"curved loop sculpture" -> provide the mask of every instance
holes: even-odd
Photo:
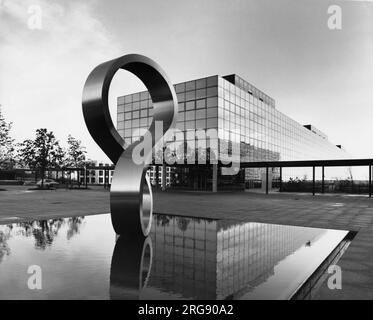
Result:
[[[98,65],[89,75],[84,86],[82,104],[84,117],[88,130],[95,141],[116,166],[112,181],[110,195],[111,218],[114,229],[117,234],[132,233],[143,233],[145,237],[149,234],[152,220],[153,202],[151,187],[149,179],[146,173],[147,168],[152,159],[152,150],[157,142],[167,130],[175,125],[177,110],[177,98],[174,88],[165,73],[157,63],[145,56],[134,54],[129,54]],[[133,150],[141,141],[134,142],[125,149],[125,142],[114,127],[109,110],[108,99],[109,89],[113,76],[120,69],[126,70],[137,76],[147,88],[153,103],[153,120],[145,135],[150,135],[152,143],[150,150],[144,150],[144,162],[139,164],[133,161]],[[155,121],[163,122],[163,132],[155,134]]]

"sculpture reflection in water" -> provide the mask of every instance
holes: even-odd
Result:
[[[140,298],[142,291],[147,285],[151,270],[153,255],[152,241],[150,235],[145,239],[141,236],[129,239],[124,236],[118,236],[114,250],[111,264],[110,277],[110,298],[114,300],[118,299],[135,300]]]
[[[145,241],[141,238],[135,243],[119,237],[113,255],[111,273],[111,299],[221,299],[282,298],[292,287],[291,283],[301,270],[297,270],[289,257],[296,253],[303,255],[309,253],[308,259],[299,262],[309,264],[312,259],[312,248],[307,247],[307,243],[314,243],[326,234],[326,230],[256,223],[241,223],[218,220],[179,217],[156,214],[150,235]],[[273,285],[272,290],[261,290],[260,286],[270,280]],[[306,266],[300,265],[300,269],[308,270]],[[289,270],[284,275],[279,270]]]
[[[94,69],[89,75],[84,86],[82,104],[84,117],[88,130],[95,141],[115,165],[115,171],[113,176],[110,194],[111,217],[113,226],[116,233],[121,235],[130,233],[135,236],[139,234],[148,235],[151,227],[153,206],[151,186],[146,172],[147,166],[152,161],[152,149],[167,131],[170,128],[175,126],[177,111],[177,97],[173,86],[165,73],[158,64],[145,56],[130,54],[101,64]],[[132,73],[142,81],[150,94],[154,109],[152,122],[148,130],[144,135],[152,139],[152,148],[144,151],[145,163],[138,164],[132,159],[133,151],[141,141],[135,141],[125,149],[125,142],[114,127],[109,110],[108,98],[110,85],[114,75],[120,68]],[[162,123],[162,132],[156,132],[156,122]]]

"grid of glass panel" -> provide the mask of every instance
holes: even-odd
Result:
[[[264,161],[296,160],[337,159],[347,158],[347,154],[344,150],[337,147],[320,134],[316,134],[276,109],[274,100],[241,78],[236,75],[229,75],[224,77],[214,76],[181,83],[174,85],[178,100],[178,109],[177,128],[184,132],[188,130],[214,128],[218,130],[218,138],[240,146],[241,162]],[[128,144],[138,139],[142,132],[148,128],[152,120],[153,106],[148,92],[140,92],[118,98],[118,131]]]
[[[200,299],[225,299],[234,295],[239,298],[250,288],[265,280],[274,273],[274,268],[278,263],[303,246],[308,241],[312,241],[325,231],[318,229],[255,223],[234,223],[221,220],[210,220],[162,215],[155,215],[151,232],[154,254],[151,274],[148,283],[148,287],[161,288],[165,292],[176,297]]]
[[[203,130],[211,128],[217,129],[218,125],[218,75],[206,78],[182,83],[174,85],[177,94],[178,102],[178,115],[176,127],[182,131],[199,129]],[[141,135],[151,125],[153,110],[152,102],[149,93],[145,91],[125,96],[118,97],[117,124],[118,133],[125,139],[127,145],[138,139]]]
[[[151,235],[153,247],[153,256],[152,269],[147,287],[161,288],[170,295],[181,296],[185,298],[210,299],[215,299],[216,295],[216,228],[217,222],[213,220],[203,220],[194,218],[174,217],[163,215],[155,215],[152,225]]]
[[[144,91],[145,92],[134,93],[134,94],[118,97],[117,120],[117,129],[119,133],[125,140],[126,144],[131,144],[133,140],[137,140],[142,134],[150,125],[152,121],[152,114],[153,112],[152,101],[148,92]]]
[[[312,228],[299,228],[291,226],[276,225],[256,223],[249,223],[233,224],[229,222],[218,221],[217,244],[217,299],[223,299],[235,293],[239,296],[245,292],[246,290],[259,282],[263,282],[270,276],[274,274],[274,267],[281,261],[303,246],[306,242],[314,239],[320,236],[320,230]]]
[[[327,140],[309,130],[294,120],[288,117],[261,99],[231,83],[223,78],[219,78],[219,87],[223,92],[223,106],[219,108],[219,138],[242,144],[248,149],[241,153],[241,161],[248,162],[257,161],[328,159],[345,158],[347,155],[344,151],[332,144]]]

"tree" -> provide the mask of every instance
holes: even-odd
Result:
[[[45,171],[51,168],[58,167],[63,161],[64,153],[52,131],[48,132],[48,130],[44,128],[45,129],[36,129],[36,135],[35,140],[28,139],[19,144],[20,148],[18,151],[18,155],[21,163],[29,167],[30,169],[35,170],[35,176],[37,179],[37,172],[39,171],[41,176],[42,182],[42,189],[44,185]]]
[[[82,146],[81,141],[77,139],[70,135],[69,134],[67,144],[68,142],[67,157],[67,165],[76,168],[80,168],[84,167],[86,158],[85,155],[86,154],[85,147]],[[80,180],[79,178],[80,174],[80,170],[77,170],[77,179],[79,187],[80,187]],[[70,172],[70,183],[71,181],[71,170]]]
[[[11,138],[10,133],[12,126],[12,122],[6,122],[1,110],[1,104],[0,107],[0,169],[12,169],[14,164],[14,150],[15,152],[14,143],[14,139]]]
[[[68,147],[67,154],[68,158],[67,159],[68,165],[72,166],[76,168],[82,167],[84,164],[86,159],[85,155],[86,153],[85,149],[86,148],[81,145],[81,141],[76,139],[70,135],[68,137]]]
[[[37,178],[37,162],[36,151],[34,147],[34,141],[30,139],[28,139],[19,144],[18,145],[19,149],[18,152],[18,156],[20,164],[27,167],[32,170],[35,171],[35,181]]]

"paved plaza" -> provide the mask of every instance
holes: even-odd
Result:
[[[275,192],[268,195],[248,192],[205,193],[201,192],[159,192],[154,192],[154,210],[158,213],[220,219],[226,219],[323,228],[349,230],[358,232],[356,236],[338,264],[342,269],[342,290],[330,290],[324,285],[320,290],[316,298],[323,299],[373,299],[373,200],[365,196],[330,195],[288,194],[280,194]],[[47,191],[30,191],[23,187],[6,187],[7,191],[0,191],[0,224],[36,219],[64,217],[79,215],[100,214],[109,212],[109,192],[101,188],[85,190],[68,190],[62,189]]]

